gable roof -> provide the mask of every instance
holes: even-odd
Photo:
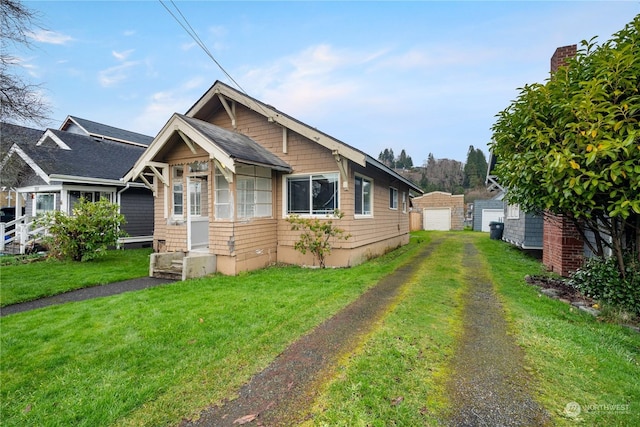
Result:
[[[50,179],[70,177],[78,177],[117,180],[122,178],[144,151],[143,147],[107,140],[97,140],[91,137],[58,130],[48,129],[42,137],[41,141],[51,138],[55,138],[63,142],[69,149],[39,145],[32,145],[20,146],[25,153],[45,172]]]
[[[7,142],[12,144],[7,156],[3,160],[2,165],[13,155],[19,156],[41,178],[48,183],[55,181],[67,181],[85,183],[107,182],[111,184],[121,184],[120,180],[132,166],[145,150],[143,146],[129,144],[107,139],[96,139],[90,136],[65,131],[50,129],[43,131],[5,123],[1,123],[0,134],[3,146]]]
[[[146,147],[153,141],[153,137],[146,135],[118,128],[89,120],[73,116],[68,116],[59,129],[63,131],[71,130],[74,124],[88,136],[98,139],[109,139],[114,141],[127,143]]]
[[[26,144],[35,144],[40,138],[45,131],[12,124],[4,122],[0,122],[0,143],[2,147],[2,151],[7,151],[13,143]]]
[[[411,190],[419,194],[423,193],[420,187],[377,160],[363,152],[284,113],[275,108],[237,90],[217,80],[206,93],[187,111],[186,115],[195,118],[206,119],[207,109],[213,103],[222,103],[220,96],[233,100],[266,117],[270,122],[277,123],[321,145],[335,153],[352,161],[364,167],[368,164],[381,170],[409,186]]]
[[[144,153],[137,161],[129,173],[124,178],[125,182],[140,177],[146,167],[151,164],[166,142],[177,132],[187,144],[195,143],[208,153],[210,157],[220,162],[222,166],[235,173],[235,162],[245,164],[268,167],[280,171],[291,172],[292,168],[284,161],[267,150],[248,136],[227,130],[195,118],[176,113],[175,112]]]
[[[175,114],[180,118],[190,125],[202,135],[209,139],[211,143],[215,144],[222,150],[232,159],[241,163],[263,166],[267,166],[273,169],[287,172],[291,172],[292,168],[284,161],[272,153],[267,150],[248,136],[234,132],[225,129],[197,119],[183,115]]]

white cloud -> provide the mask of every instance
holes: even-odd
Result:
[[[152,135],[156,134],[175,112],[183,113],[194,104],[206,89],[205,79],[198,76],[185,81],[180,84],[177,87],[153,93],[149,99],[148,103],[141,114],[134,121],[134,127],[141,132]]]
[[[128,49],[130,50],[122,51],[123,52],[112,51],[112,53],[113,57],[120,61],[124,61],[136,50],[132,49]]]
[[[72,37],[64,34],[48,30],[39,30],[35,32],[30,32],[26,34],[33,39],[38,42],[53,44],[57,44],[62,45],[73,40]]]
[[[98,77],[100,84],[105,87],[113,86],[129,78],[132,69],[140,63],[136,61],[127,61],[119,65],[100,71]]]
[[[123,33],[124,36],[128,37],[132,36],[136,34],[136,31],[134,30],[125,30]]]
[[[303,116],[310,115],[319,118],[329,112],[345,108],[345,103],[353,105],[353,100],[358,97],[366,77],[362,75],[363,69],[384,55],[384,51],[362,52],[345,49],[337,49],[327,43],[310,47],[298,53],[281,58],[269,64],[247,71],[240,81],[250,82],[249,93],[289,114]]]

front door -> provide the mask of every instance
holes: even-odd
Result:
[[[201,175],[199,176],[187,176],[188,195],[187,200],[187,219],[188,247],[189,251],[194,250],[200,250],[208,248],[209,237],[208,224],[209,221],[208,210],[209,203],[208,198],[208,175]]]

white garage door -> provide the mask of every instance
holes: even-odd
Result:
[[[489,224],[494,221],[497,222],[504,222],[504,209],[482,209],[482,232],[490,232]]]
[[[451,212],[450,208],[433,208],[429,209],[423,209],[423,230],[438,230],[449,231],[451,228]]]

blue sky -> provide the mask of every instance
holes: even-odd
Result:
[[[496,114],[508,106],[524,83],[543,82],[548,76],[550,58],[556,48],[596,36],[604,42],[640,12],[640,2],[432,2],[312,2],[176,1],[177,6],[219,63],[252,96],[375,157],[385,148],[392,148],[397,155],[403,148],[418,166],[432,153],[437,158],[449,158],[464,161],[470,144],[486,152]],[[33,49],[18,51],[24,73],[32,83],[42,83],[44,96],[52,105],[51,127],[57,128],[68,114],[155,136],[173,112],[185,113],[216,80],[231,83],[217,65],[203,52],[158,1],[24,1],[26,5],[41,14],[40,22],[48,31],[33,31]]]

